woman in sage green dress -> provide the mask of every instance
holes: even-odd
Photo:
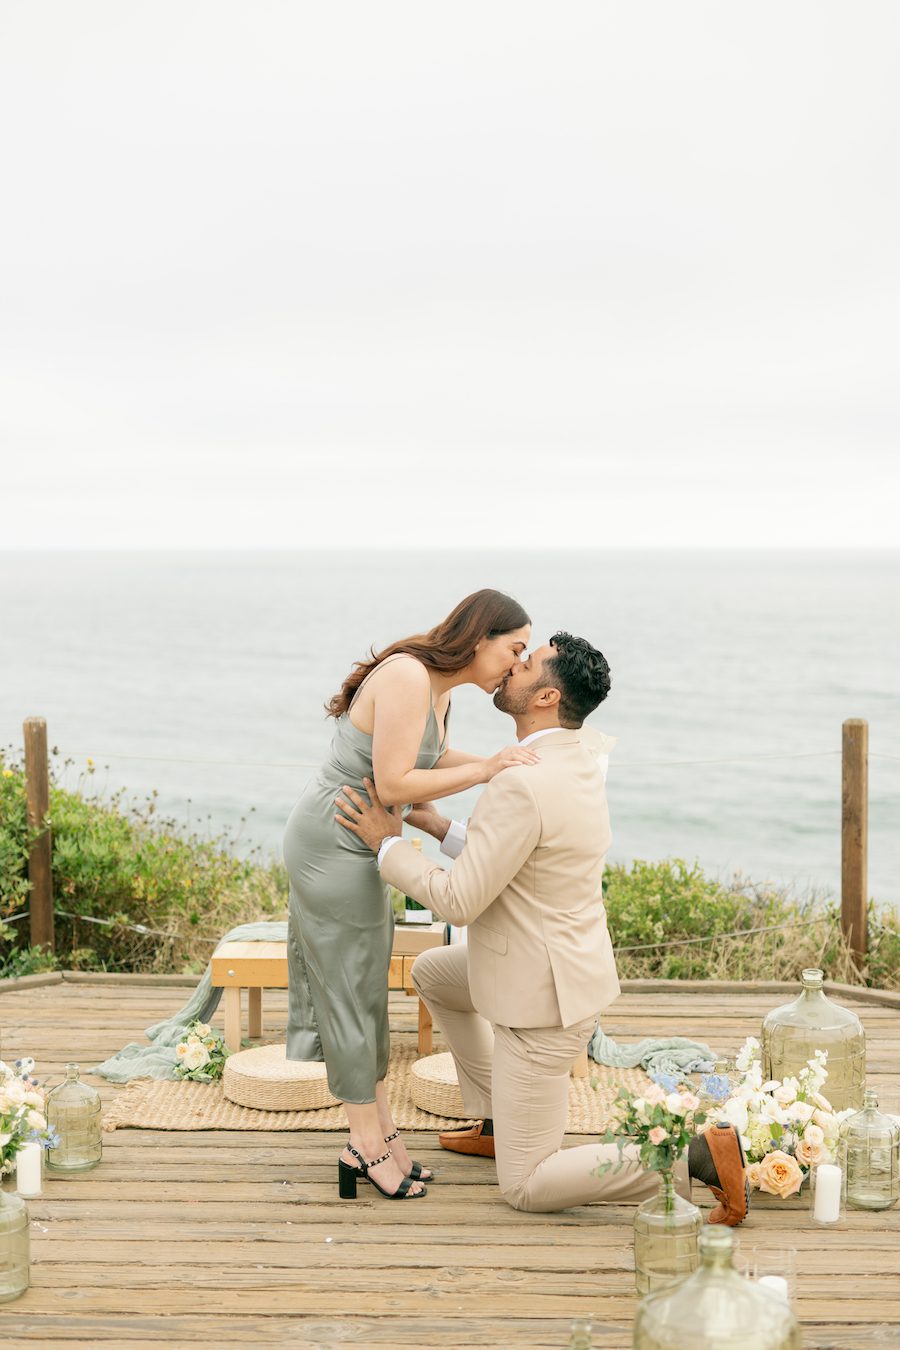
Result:
[[[355,1167],[384,1194],[396,1199],[422,1196],[427,1175],[411,1161],[394,1125],[383,1085],[389,1058],[388,974],[393,938],[393,913],[374,858],[364,843],[337,823],[335,798],[346,784],[364,795],[363,778],[371,779],[384,805],[405,808],[457,793],[489,780],[510,765],[536,762],[534,752],[515,744],[486,759],[446,747],[451,689],[471,682],[493,696],[527,646],[532,624],[517,602],[495,590],[480,590],[461,602],[441,624],[426,633],[396,642],[367,661],[357,663],[327,707],[336,724],[329,755],[307,786],[287,822],[283,853],[290,878],[288,1059],[325,1061],[330,1091],[344,1103],[350,1124],[350,1142],[341,1157],[344,1168]]]

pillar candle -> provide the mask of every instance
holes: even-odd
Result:
[[[786,1279],[777,1275],[764,1275],[759,1277],[758,1284],[768,1292],[775,1296],[779,1297],[786,1302],[788,1301],[788,1283]]]
[[[42,1146],[36,1142],[26,1142],[16,1156],[17,1178],[16,1188],[19,1195],[24,1198],[36,1198],[42,1194]]]
[[[840,1167],[824,1163],[817,1166],[815,1178],[815,1194],[813,1218],[817,1223],[833,1223],[839,1219],[841,1195],[842,1175]]]

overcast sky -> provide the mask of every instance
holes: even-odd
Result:
[[[893,0],[579,2],[338,0],[6,1],[0,5],[0,491],[3,546],[500,546],[514,544],[896,546],[899,498],[900,105],[897,82],[900,6]]]

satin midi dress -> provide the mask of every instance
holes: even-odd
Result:
[[[343,1101],[359,1104],[375,1101],[375,1084],[386,1076],[389,1058],[388,983],[394,924],[386,886],[381,880],[375,855],[358,837],[336,822],[335,797],[345,783],[367,798],[361,782],[365,776],[374,781],[371,736],[356,728],[345,713],[337,720],[328,758],[310,781],[287,821],[283,849],[290,882],[288,938],[289,998],[286,1059],[325,1062],[331,1094]],[[444,750],[433,710],[429,713],[415,768],[432,769]]]

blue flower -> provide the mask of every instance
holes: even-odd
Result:
[[[729,1079],[723,1075],[711,1074],[701,1080],[700,1092],[716,1101],[723,1101],[731,1095],[731,1085]]]
[[[653,1081],[659,1085],[667,1093],[677,1092],[679,1085],[679,1080],[677,1076],[672,1074],[659,1073],[655,1073],[650,1075]]]

